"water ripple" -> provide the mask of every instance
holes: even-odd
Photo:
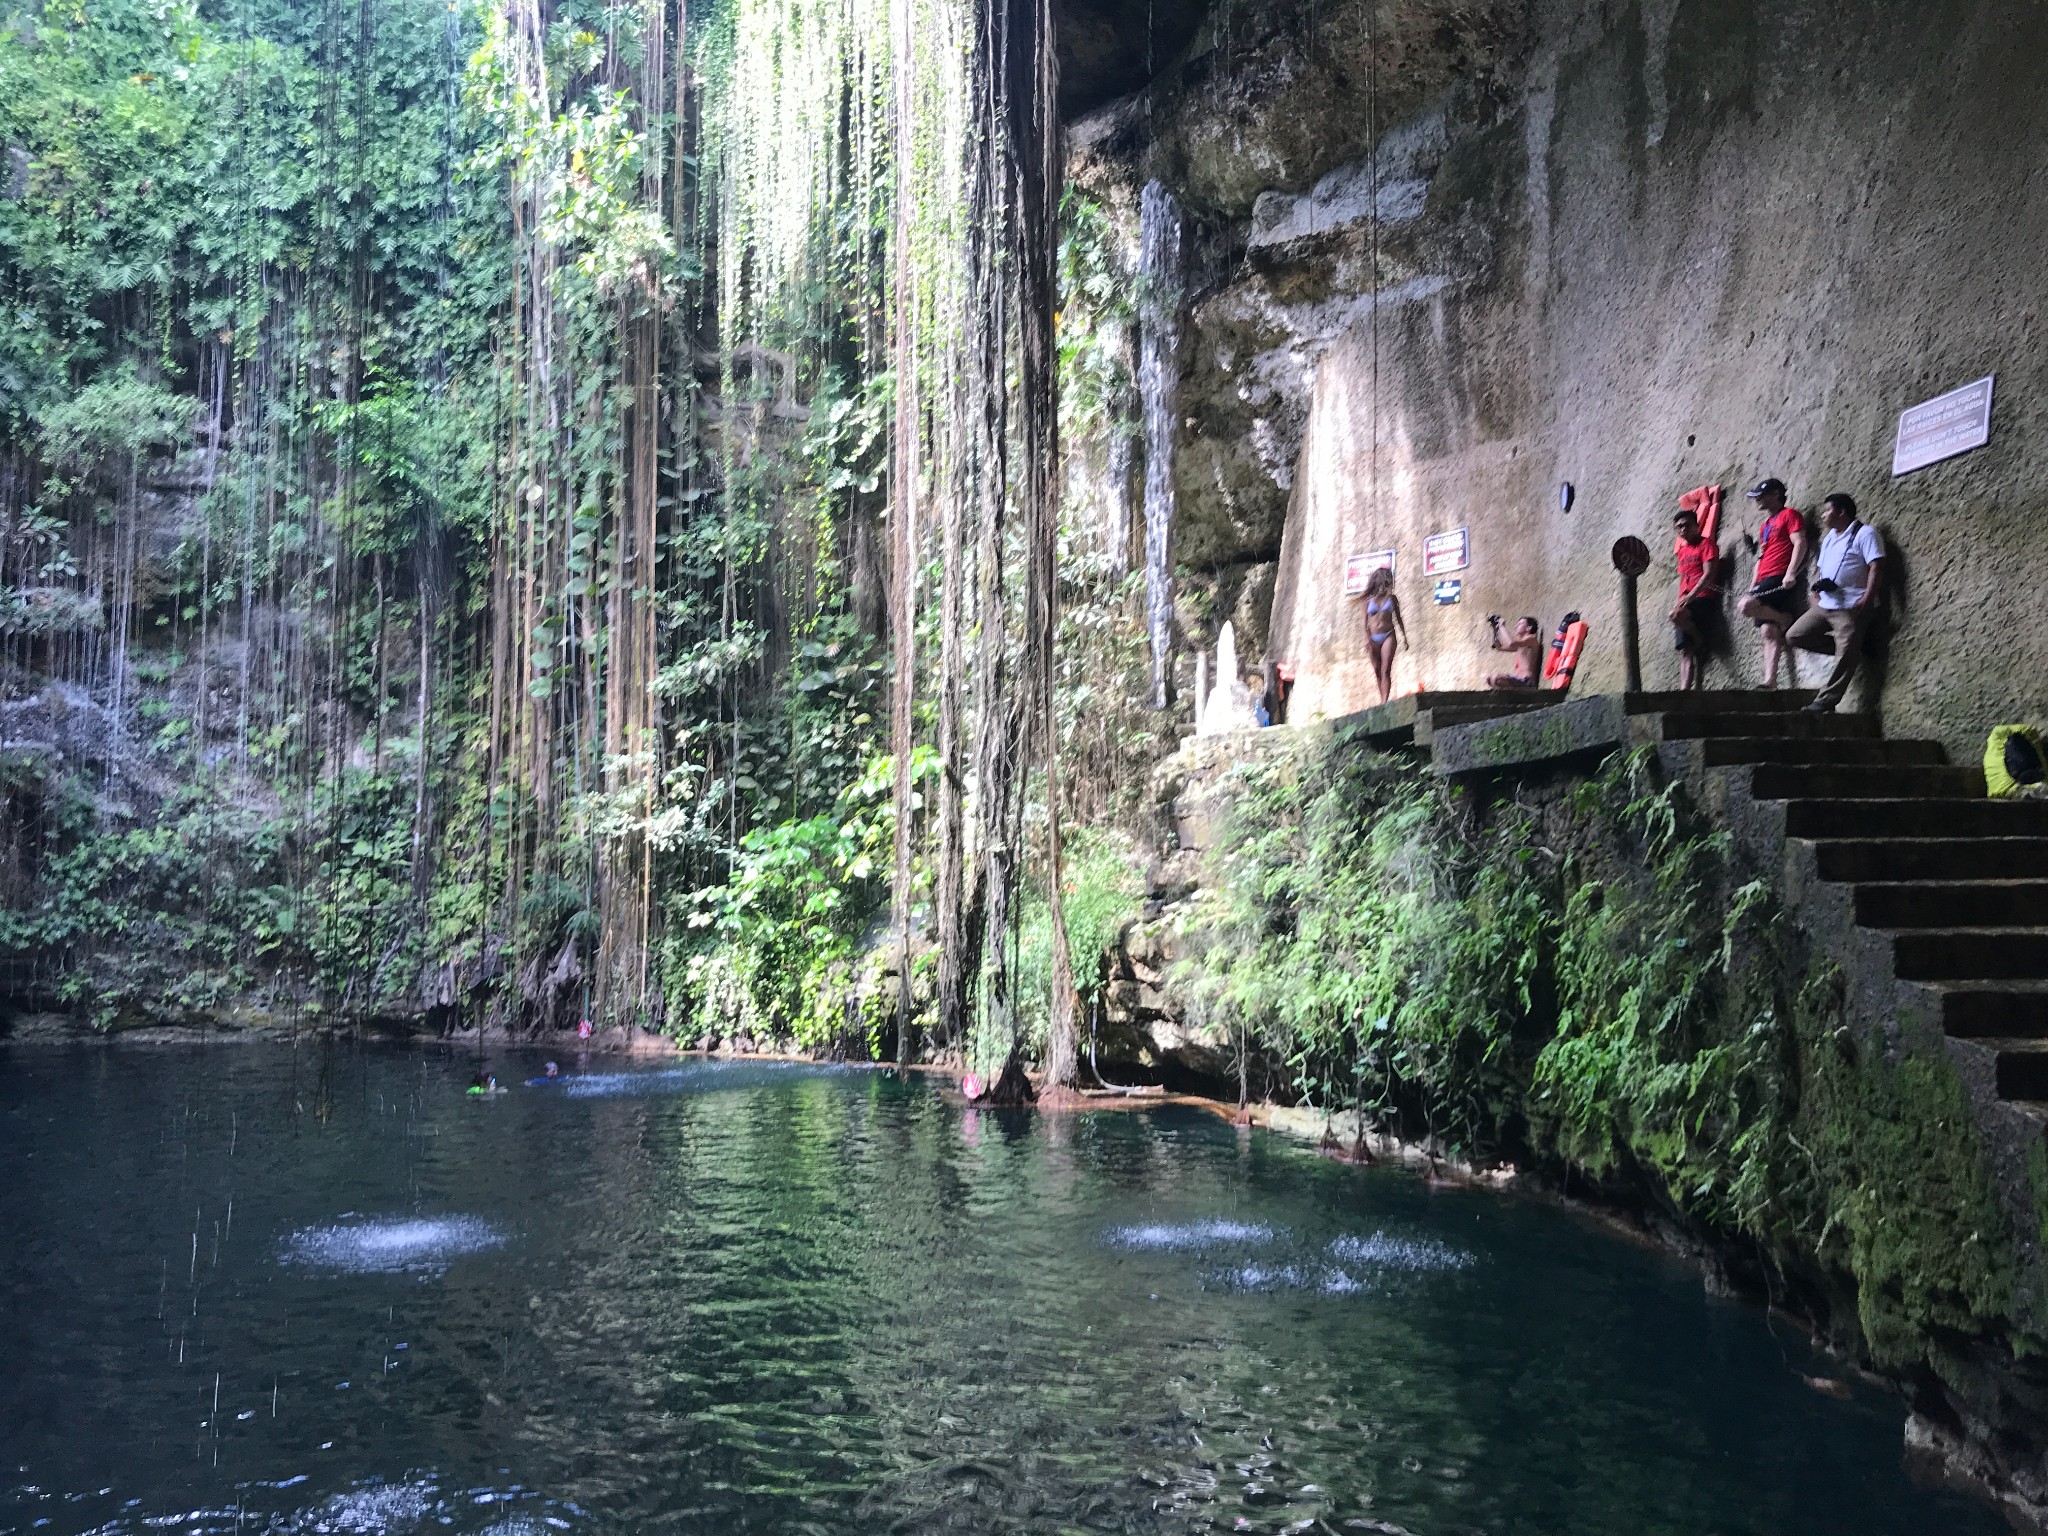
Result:
[[[284,1240],[279,1256],[280,1263],[352,1274],[441,1272],[456,1258],[501,1247],[507,1240],[503,1233],[489,1223],[470,1215],[341,1222],[297,1230]]]
[[[1215,1219],[1177,1224],[1151,1224],[1114,1227],[1105,1236],[1112,1246],[1138,1250],[1185,1252],[1229,1245],[1246,1246],[1268,1244],[1276,1237],[1275,1229],[1267,1224]]]
[[[558,1078],[547,1084],[567,1098],[587,1098],[667,1095],[706,1090],[733,1090],[756,1087],[775,1079],[796,1076],[822,1076],[850,1069],[793,1062],[751,1062],[747,1063],[710,1063],[655,1070],[579,1074]]]
[[[1396,1237],[1382,1231],[1363,1236],[1345,1236],[1335,1239],[1329,1246],[1329,1252],[1336,1259],[1354,1264],[1414,1273],[1434,1272],[1464,1269],[1474,1263],[1474,1256],[1435,1239]]]

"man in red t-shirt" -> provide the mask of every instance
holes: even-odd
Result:
[[[1705,656],[1719,604],[1718,573],[1719,545],[1702,534],[1694,511],[1682,509],[1674,518],[1675,540],[1674,550],[1678,571],[1677,599],[1669,615],[1680,662],[1680,687],[1689,690],[1702,687]]]
[[[1787,490],[1781,479],[1765,478],[1745,494],[1757,503],[1764,520],[1756,536],[1745,540],[1757,556],[1753,585],[1738,605],[1738,611],[1758,625],[1763,645],[1763,688],[1776,689],[1781,659],[1786,653],[1786,630],[1806,607],[1798,592],[1811,546],[1803,516],[1787,504]]]

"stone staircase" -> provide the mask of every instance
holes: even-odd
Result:
[[[2048,801],[1988,800],[1981,767],[1952,765],[1938,741],[1887,739],[1869,716],[1802,714],[1806,693],[1631,695],[1624,701],[1636,739],[1655,742],[1670,767],[1687,775],[1761,866],[1782,871],[1781,894],[1806,931],[1833,954],[1873,1014],[1930,1025],[1957,1048],[1950,1053],[1999,1100],[2048,1113]]]
[[[1771,873],[1793,921],[1842,968],[1851,990],[1850,1005],[1865,1026],[1892,1040],[1904,1030],[1921,1046],[1947,1050],[1993,1133],[2017,1150],[2048,1121],[2048,801],[1991,801],[1980,767],[1952,765],[1939,741],[1886,738],[1870,716],[1803,713],[1810,692],[1651,692],[1578,698],[1479,724],[1438,724],[1429,746],[1439,775],[1510,774],[1575,761],[1586,767],[1620,747],[1653,746],[1668,772],[1687,779],[1701,807],[1729,829],[1750,867]]]

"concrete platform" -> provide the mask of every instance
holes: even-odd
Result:
[[[1400,746],[1430,747],[1441,729],[1525,715],[1554,705],[1564,696],[1553,690],[1459,690],[1451,691],[1423,691],[1390,699],[1387,703],[1325,722],[1332,732],[1362,737],[1369,745],[1382,748]]]
[[[1717,754],[1734,758],[1734,743],[1791,736],[1803,741],[1867,741],[1876,728],[1851,716],[1799,714],[1812,697],[1810,690],[1699,691],[1587,695],[1541,705],[1498,718],[1470,723],[1439,719],[1430,741],[1435,773],[1445,776],[1497,771],[1541,764],[1594,760],[1616,749],[1673,740],[1718,742]],[[1817,748],[1805,761],[1826,765],[1834,759]],[[1844,766],[1857,764],[1853,751],[1843,751]],[[1890,762],[1879,748],[1877,767]],[[1788,754],[1800,766],[1801,753]]]

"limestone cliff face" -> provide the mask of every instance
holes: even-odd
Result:
[[[2048,632],[2039,621],[2048,550],[2037,529],[2048,483],[2040,452],[2048,371],[2040,333],[2048,207],[2036,168],[2048,153],[2048,10],[1973,0],[1878,5],[1874,0],[1654,0],[1617,4],[1341,0],[1315,7],[1277,3],[1222,12],[1152,87],[1073,126],[1076,176],[1116,206],[1153,175],[1182,195],[1192,229],[1183,339],[1176,559],[1211,600],[1206,627],[1235,615],[1250,658],[1265,652],[1297,668],[1296,718],[1341,714],[1368,701],[1359,615],[1343,594],[1344,556],[1392,547],[1413,644],[1400,662],[1399,687],[1472,687],[1485,669],[1483,615],[1582,611],[1593,625],[1580,687],[1621,686],[1614,539],[1641,535],[1655,556],[1641,599],[1647,685],[1676,682],[1663,615],[1672,594],[1669,516],[1680,493],[1709,481],[1730,487],[1722,535],[1737,589],[1750,579],[1736,535],[1755,520],[1739,489],[1768,473],[1786,479],[1800,508],[1849,490],[1892,547],[1895,599],[1873,678],[1888,724],[1974,755],[1991,723],[2048,714]],[[1999,376],[1990,446],[1895,480],[1889,471],[1893,430],[1903,408],[1988,373]],[[1435,607],[1421,565],[1427,535],[1464,527],[1472,541],[1459,604]],[[1756,635],[1733,613],[1709,682],[1755,681]]]

